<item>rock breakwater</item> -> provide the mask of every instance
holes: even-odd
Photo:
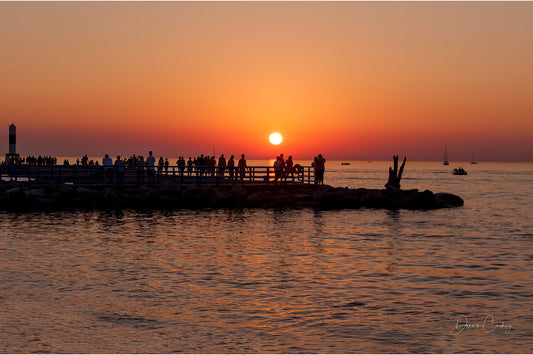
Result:
[[[45,184],[1,183],[0,188],[0,210],[55,210],[78,209],[134,209],[229,208],[300,208],[305,207],[323,209],[368,208],[395,209],[418,209],[423,210],[463,206],[464,202],[459,196],[447,193],[435,193],[428,191],[391,189],[339,188],[326,185],[251,185],[239,184],[219,186],[207,185],[193,185],[167,184],[134,186],[106,185],[97,185],[79,186],[63,184],[55,185]]]

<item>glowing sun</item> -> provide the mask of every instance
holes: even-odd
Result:
[[[283,137],[278,133],[272,133],[269,138],[270,143],[274,145],[277,145],[281,143],[283,139]]]

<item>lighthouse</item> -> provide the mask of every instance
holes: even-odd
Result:
[[[19,156],[16,152],[16,127],[13,123],[9,127],[9,151],[10,152],[5,155],[5,162],[8,163],[12,164],[18,161]]]
[[[9,127],[9,155],[16,155],[16,126],[13,124],[12,123]]]

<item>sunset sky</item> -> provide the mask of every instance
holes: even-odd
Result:
[[[8,125],[17,125],[17,149],[20,154],[67,156],[144,153],[152,149],[157,156],[169,156],[223,153],[266,159],[281,153],[303,159],[322,153],[327,159],[389,159],[394,154],[406,155],[410,160],[441,160],[446,145],[451,160],[470,160],[473,153],[479,161],[533,161],[533,2],[80,2],[0,2],[0,148],[8,152]],[[277,147],[268,142],[271,132],[280,132],[285,140]]]

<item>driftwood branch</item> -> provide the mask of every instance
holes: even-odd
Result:
[[[406,162],[406,158],[405,156],[402,164],[399,170],[398,169],[398,156],[393,156],[393,164],[394,168],[390,167],[389,168],[389,178],[387,184],[384,186],[387,188],[394,188],[399,189],[400,187],[400,183],[404,168]]]

